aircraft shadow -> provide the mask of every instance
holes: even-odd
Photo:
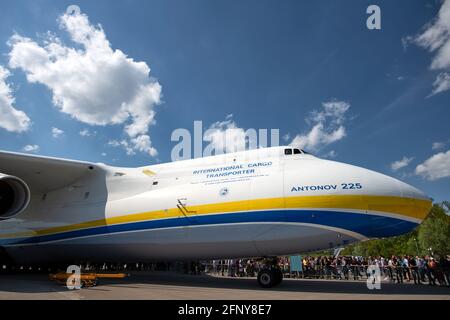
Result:
[[[169,272],[133,272],[130,277],[123,279],[100,279],[99,284],[94,290],[106,290],[106,287],[127,288],[142,288],[147,285],[178,286],[200,288],[232,289],[253,291],[258,290],[277,292],[292,292],[315,293],[342,294],[407,295],[405,296],[424,295],[450,295],[450,288],[446,287],[433,287],[426,284],[418,285],[408,284],[382,283],[382,290],[368,290],[365,281],[327,280],[297,279],[285,279],[278,287],[267,289],[260,288],[255,278],[231,278],[217,277],[205,275],[187,275]],[[50,281],[47,276],[42,274],[34,275],[9,275],[5,274],[0,276],[0,298],[2,292],[30,293],[61,292],[68,291],[63,285]]]
[[[427,284],[418,285],[389,283],[382,283],[382,290],[368,290],[365,281],[329,280],[299,279],[285,279],[279,286],[268,289],[261,288],[258,284],[256,278],[241,278],[219,277],[204,275],[196,276],[154,272],[156,273],[142,273],[132,274],[130,279],[126,282],[135,283],[144,283],[158,285],[169,285],[229,289],[252,290],[265,290],[291,292],[329,293],[358,294],[384,294],[395,295],[399,294],[408,295],[450,295],[450,288],[445,287],[431,286]],[[119,284],[118,280],[115,282],[107,281],[111,284]]]

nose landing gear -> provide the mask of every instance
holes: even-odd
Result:
[[[283,276],[282,272],[278,266],[277,263],[276,259],[273,259],[273,260],[266,264],[266,266],[261,270],[258,273],[257,279],[260,286],[264,288],[271,288],[278,285],[282,282]]]

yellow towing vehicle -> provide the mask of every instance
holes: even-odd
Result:
[[[126,278],[130,274],[118,273],[108,273],[110,274],[102,273],[79,273],[80,281],[80,287],[92,287],[98,285],[98,279],[100,278],[117,279],[121,279]],[[70,276],[76,275],[72,273],[60,272],[58,273],[49,275],[50,280],[66,285]],[[71,284],[75,285],[75,281]]]

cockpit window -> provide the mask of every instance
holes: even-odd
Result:
[[[284,151],[285,155],[292,155],[292,149],[285,149]]]
[[[293,149],[295,155],[296,154],[301,154],[301,153],[300,149]]]
[[[302,151],[301,149],[302,153],[307,154],[311,154],[302,149]]]

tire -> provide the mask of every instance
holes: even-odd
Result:
[[[259,285],[264,288],[272,288],[275,282],[275,275],[273,271],[269,269],[264,269],[260,271],[259,272],[257,278]]]
[[[275,281],[274,286],[275,286],[281,283],[283,279],[283,276],[282,271],[278,268],[274,268],[276,269],[272,269],[272,271],[275,275]]]
[[[258,275],[257,279],[260,286],[264,288],[270,288],[275,286],[281,283],[283,277],[282,274],[281,270],[277,268],[273,269],[264,269],[259,272]]]

